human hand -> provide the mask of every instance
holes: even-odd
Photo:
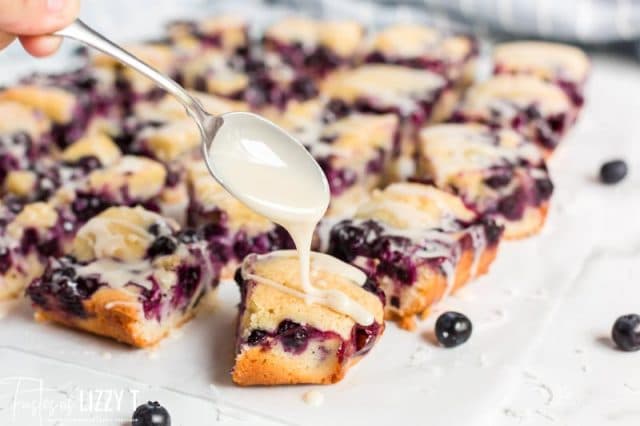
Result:
[[[25,49],[32,55],[38,57],[50,55],[58,49],[61,43],[61,37],[46,36],[66,26],[77,17],[79,10],[79,0],[0,0],[0,51],[18,38]]]

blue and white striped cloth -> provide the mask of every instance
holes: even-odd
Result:
[[[153,0],[153,7],[149,7],[150,1],[113,0],[107,1],[83,0],[81,17],[88,23],[117,41],[124,42],[162,35],[163,24],[170,20],[181,18],[196,18],[211,15],[231,13],[246,17],[252,24],[252,29],[258,34],[268,25],[278,18],[295,13],[327,18],[353,18],[373,28],[379,28],[396,22],[422,22],[469,32],[482,36],[505,35],[520,37],[535,37],[585,43],[601,43],[625,40],[640,40],[640,0],[179,0]],[[17,44],[1,53],[0,62],[3,71],[0,75],[0,84],[10,83],[19,75],[35,70],[49,71],[68,68],[71,64],[68,57],[61,55],[37,61],[27,56]],[[72,43],[65,43],[67,51]],[[640,41],[637,45],[640,54]]]
[[[298,10],[306,8],[317,11],[324,15],[339,16],[367,17],[381,24],[390,21],[417,19],[436,21],[456,27],[460,26],[468,28],[474,32],[486,33],[490,31],[524,37],[535,37],[592,44],[626,40],[640,40],[640,0],[350,0],[320,0],[316,1],[284,0],[272,0],[267,3],[285,4]]]

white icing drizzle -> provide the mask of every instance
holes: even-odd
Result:
[[[153,273],[152,272],[150,261],[130,262],[125,263],[110,259],[100,259],[85,265],[77,268],[79,275],[90,276],[99,276],[101,281],[109,283],[109,286],[115,288],[123,288],[130,283],[134,283],[147,289],[152,289],[152,283],[149,279]]]
[[[376,320],[370,311],[340,291],[333,289],[323,289],[313,286],[306,288],[302,285],[302,291],[291,288],[273,280],[249,272],[247,266],[274,257],[286,257],[291,258],[296,256],[296,252],[292,250],[275,251],[265,255],[252,255],[243,263],[241,271],[244,279],[248,279],[277,289],[285,293],[302,299],[309,303],[316,303],[330,308],[351,318],[358,323],[366,326],[372,324]],[[367,277],[361,270],[332,257],[324,254],[313,252],[311,258],[311,271],[322,270],[348,279],[358,286],[364,285]]]
[[[106,218],[98,216],[90,220],[78,233],[77,238],[84,238],[93,242],[93,250],[96,258],[100,258],[115,257],[116,251],[122,248],[126,243],[125,238],[129,241],[136,239],[143,239],[150,243],[154,238],[154,236],[141,227],[126,221],[113,218]],[[121,234],[113,232],[109,229],[109,224],[116,224],[131,232],[125,236]]]
[[[307,392],[303,394],[303,399],[305,403],[311,406],[318,407],[316,406],[321,406],[324,402],[324,394],[318,391],[314,390]]]
[[[454,263],[452,259],[447,258],[441,265],[442,270],[446,276],[447,282],[446,288],[444,293],[443,298],[447,297],[452,291],[456,281],[456,268]]]
[[[478,271],[479,261],[484,250],[486,246],[486,237],[483,229],[479,226],[472,226],[469,230],[469,235],[471,236],[473,249],[473,260],[471,268],[471,276],[472,278],[476,276]]]

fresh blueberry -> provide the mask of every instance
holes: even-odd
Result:
[[[624,351],[636,351],[640,350],[640,315],[636,314],[629,314],[621,316],[617,319],[612,329],[612,338],[618,348]]]
[[[177,244],[170,237],[164,236],[160,236],[154,240],[154,241],[148,249],[147,253],[149,257],[154,257],[164,255],[169,255],[173,253],[177,248]]]
[[[458,346],[466,342],[472,334],[472,324],[468,317],[460,313],[451,311],[443,313],[437,320],[435,327],[435,333],[438,340],[442,346],[449,348]]]
[[[627,165],[623,160],[614,160],[605,163],[601,166],[600,171],[600,179],[602,183],[609,184],[615,184],[619,182],[624,179],[627,174],[628,170]]]
[[[148,402],[137,407],[132,418],[132,426],[171,426],[171,419],[168,411],[157,402],[148,401]]]

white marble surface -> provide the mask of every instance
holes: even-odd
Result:
[[[634,63],[601,56],[595,58],[587,105],[579,123],[549,165],[557,187],[548,224],[540,236],[521,242],[504,244],[491,273],[441,304],[437,310],[456,309],[467,313],[475,325],[474,335],[466,345],[449,351],[432,344],[433,319],[424,322],[417,333],[407,333],[390,324],[384,338],[367,359],[351,371],[342,383],[328,387],[311,386],[244,389],[232,386],[228,373],[232,365],[233,325],[238,293],[232,284],[222,285],[219,301],[153,351],[132,350],[109,341],[32,321],[29,307],[23,301],[6,306],[0,325],[0,425],[124,425],[138,402],[149,399],[161,401],[171,411],[175,425],[226,424],[388,424],[393,423],[443,425],[636,425],[640,423],[640,354],[627,354],[612,349],[608,336],[617,315],[640,310],[640,289],[636,284],[640,271],[640,173],[640,68]],[[595,178],[600,163],[615,156],[628,159],[632,174],[617,187],[602,187]],[[324,395],[324,403],[317,408],[304,403],[303,393],[316,389]],[[0,55],[4,80],[16,75],[11,66],[17,64]],[[51,67],[51,60],[37,66]]]

